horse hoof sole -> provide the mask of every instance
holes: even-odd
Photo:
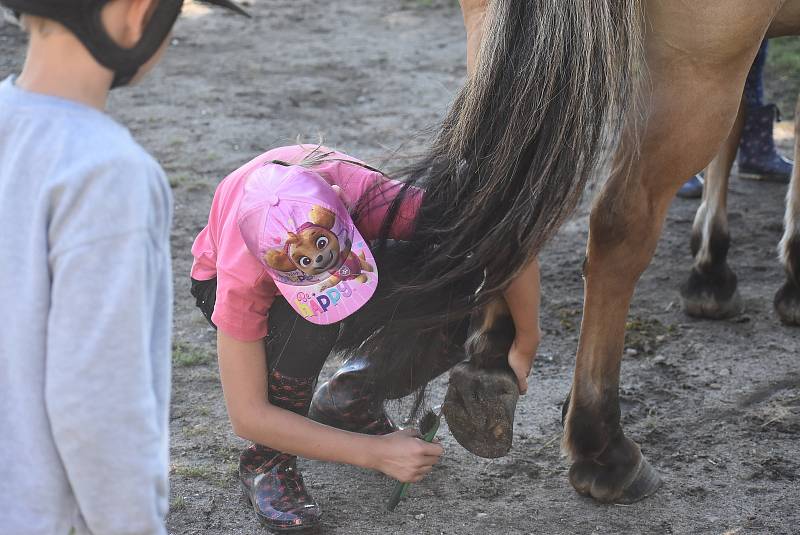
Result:
[[[461,363],[453,368],[442,410],[452,434],[459,444],[472,453],[485,458],[498,458],[506,455],[512,446],[514,417],[517,400],[519,396],[517,383],[512,371],[505,369],[491,369],[479,368],[470,363]]]

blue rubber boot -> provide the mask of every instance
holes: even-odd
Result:
[[[777,153],[773,137],[773,125],[779,114],[777,107],[773,104],[759,106],[748,107],[738,153],[739,175],[744,178],[789,183],[793,162]]]
[[[702,197],[704,185],[703,177],[699,174],[692,177],[683,184],[676,194],[679,197],[689,199]]]

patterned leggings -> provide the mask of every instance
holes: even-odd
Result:
[[[306,321],[281,297],[277,297],[271,307],[269,313],[269,330],[265,341],[269,373],[276,372],[292,377],[317,377],[338,337],[339,324],[319,325]],[[196,304],[212,326],[216,328],[211,318],[214,308],[217,282],[215,278],[204,281],[192,280],[191,294],[196,298]]]

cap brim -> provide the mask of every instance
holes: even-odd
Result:
[[[248,18],[252,18],[250,14],[242,8],[233,2],[229,0],[197,0],[206,4],[210,4],[225,8],[235,12]]]
[[[276,286],[287,301],[303,318],[313,323],[322,325],[335,323],[344,319],[359,309],[373,296],[378,284],[378,274],[375,260],[367,244],[354,226],[353,242],[348,260],[329,278],[313,285],[298,286],[274,279]]]

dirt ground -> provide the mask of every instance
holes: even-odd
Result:
[[[681,312],[676,289],[690,266],[688,235],[697,201],[675,200],[654,262],[642,278],[631,311],[622,383],[623,424],[664,478],[664,486],[654,497],[630,506],[598,505],[575,494],[565,478],[568,465],[559,453],[560,409],[571,380],[582,303],[581,265],[587,230],[587,208],[583,206],[542,255],[544,336],[529,393],[520,400],[514,447],[509,457],[491,461],[471,456],[454,441],[444,426],[440,432],[447,454],[429,478],[415,486],[394,514],[382,510],[393,484],[385,476],[347,466],[301,461],[306,480],[324,510],[324,531],[331,534],[606,533],[800,533],[800,331],[782,326],[771,311],[772,296],[783,280],[775,249],[781,234],[785,185],[750,182],[734,177],[731,182],[732,267],[738,274],[746,311],[732,322],[693,321]],[[233,435],[225,414],[214,353],[214,335],[195,310],[187,289],[191,241],[205,223],[215,185],[230,171],[267,148],[322,137],[327,143],[379,165],[399,147],[418,147],[417,133],[437,123],[464,76],[464,35],[455,1],[279,0],[249,5],[256,18],[247,21],[192,5],[179,23],[164,63],[141,87],[115,92],[109,108],[165,166],[174,190],[175,346],[172,409],[171,534],[255,534],[264,532],[241,500],[235,474],[237,454],[244,442]],[[20,69],[25,39],[14,27],[0,24],[0,77]],[[791,124],[781,125],[781,149],[789,153]],[[444,378],[432,388],[432,402],[442,399]]]

